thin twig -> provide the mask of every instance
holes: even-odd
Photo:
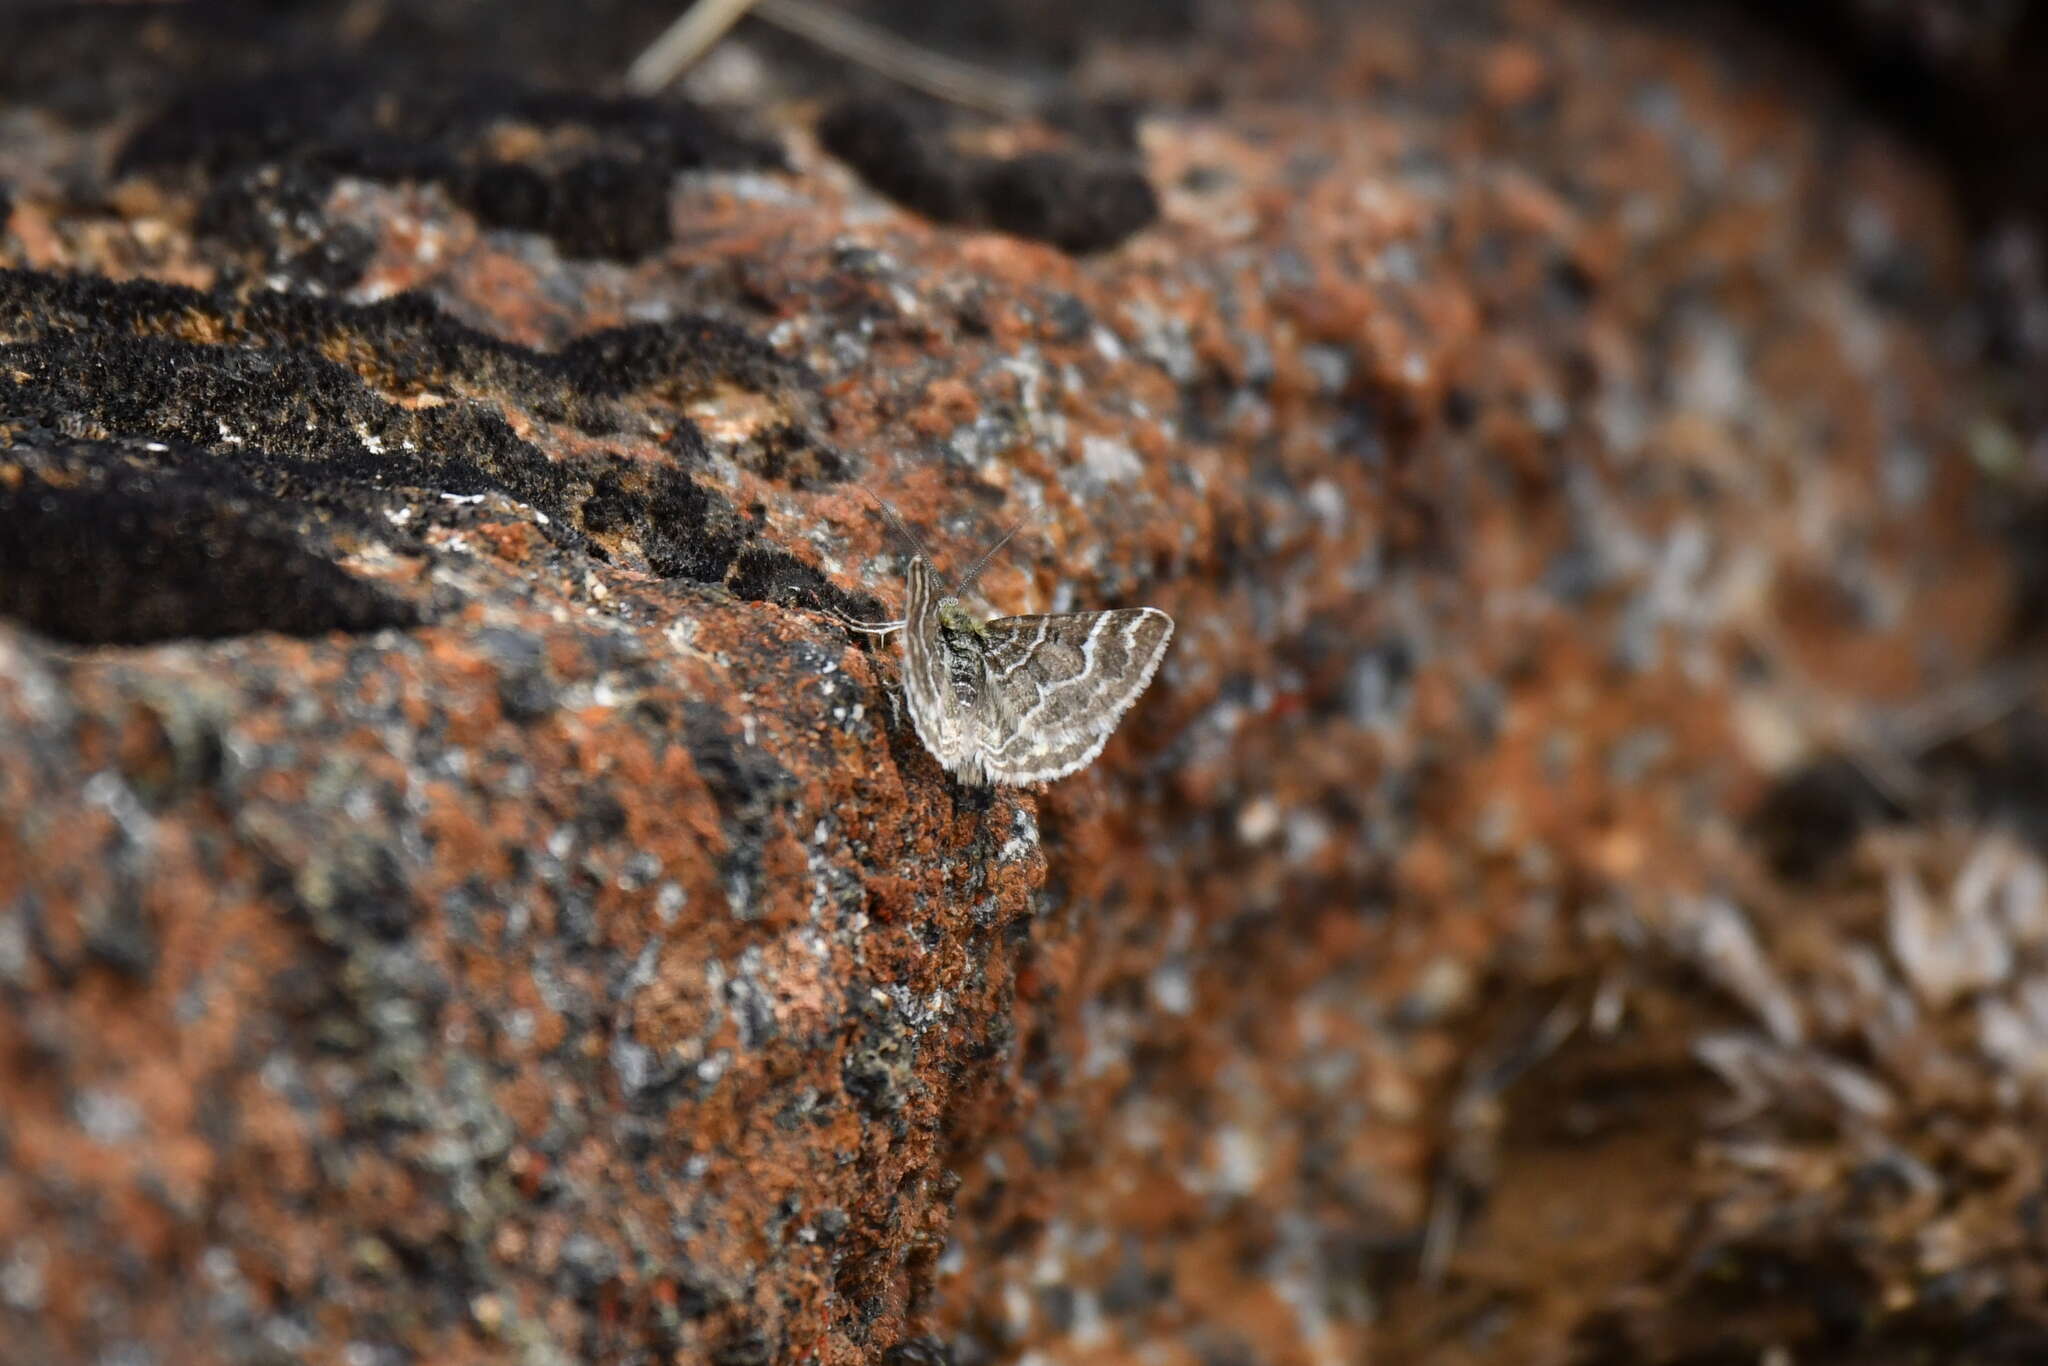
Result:
[[[956,104],[1007,117],[1028,117],[1040,103],[1034,86],[912,44],[894,34],[812,0],[757,0],[759,17],[848,60],[867,67],[892,80]]]
[[[653,94],[669,85],[708,51],[743,17],[756,0],[696,0],[650,45],[632,63],[625,76],[626,88],[636,94]]]
[[[1027,117],[1040,103],[1033,85],[917,46],[893,34],[813,0],[697,0],[632,63],[624,80],[629,90],[647,95],[666,87],[696,62],[749,12],[833,54],[897,82],[955,104],[1006,117]]]

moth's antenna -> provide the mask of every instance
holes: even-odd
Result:
[[[965,594],[998,552],[1012,539],[1029,524],[1032,518],[1027,516],[1016,523],[993,545],[987,550],[959,582],[954,591],[956,596]]]
[[[864,485],[856,483],[856,487],[879,507],[893,526],[927,563],[933,563],[932,558],[917,536],[892,507],[878,495]]]

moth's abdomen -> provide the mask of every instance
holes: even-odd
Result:
[[[986,688],[986,665],[978,641],[972,636],[947,630],[941,632],[941,645],[945,656],[947,672],[953,694],[964,708],[972,709]]]

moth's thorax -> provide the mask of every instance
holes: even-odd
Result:
[[[964,608],[956,597],[941,598],[936,607],[940,626],[946,631],[979,635],[983,634],[983,624]]]
[[[962,706],[971,710],[984,687],[986,670],[984,662],[986,627],[963,608],[957,598],[945,597],[938,602],[935,609],[938,625],[935,641],[955,696]]]

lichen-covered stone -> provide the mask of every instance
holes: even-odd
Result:
[[[904,106],[746,26],[692,92],[741,91],[743,109],[590,95],[669,7],[515,8],[477,34],[472,5],[356,6],[50,8],[0,66],[0,1338],[30,1361],[1141,1362],[1913,1360],[1966,1343],[1985,1361],[2048,1351],[2038,1213],[2048,1008],[2037,416],[1999,367],[2025,292],[1980,311],[1974,279],[2030,280],[2010,234],[1977,243],[1935,172],[1827,89],[1756,61],[1757,46],[1571,5],[994,6],[934,23],[973,51],[1087,59],[1044,120],[906,128]],[[910,550],[858,486],[881,492],[955,568],[1029,517],[981,591],[1006,612],[1158,604],[1181,624],[1156,685],[1092,768],[1041,793],[952,784],[903,715],[894,662],[830,618],[888,614]],[[430,84],[450,55],[509,74]]]

